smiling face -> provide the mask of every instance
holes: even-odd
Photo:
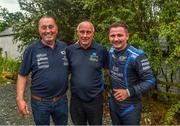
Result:
[[[128,39],[129,39],[129,36],[127,32],[124,27],[119,26],[117,27],[111,27],[109,31],[109,39],[111,43],[116,50],[121,50],[125,48],[126,48]]]
[[[79,42],[80,46],[86,49],[87,48],[91,45],[93,39],[94,33],[94,27],[90,22],[86,21],[83,22],[79,24],[77,29],[77,33],[79,40]]]
[[[42,39],[42,41],[48,45],[51,45],[55,43],[55,40],[58,33],[58,28],[54,19],[50,17],[44,17],[40,19],[38,27],[39,33]]]

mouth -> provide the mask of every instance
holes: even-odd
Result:
[[[118,40],[117,43],[122,43],[123,41],[122,40]]]
[[[85,39],[83,40],[81,41],[83,42],[87,42],[89,41]]]
[[[47,38],[52,38],[54,36],[51,34],[45,34],[44,36]]]
[[[53,38],[52,37],[51,35],[49,35],[45,37],[49,38]]]
[[[114,45],[119,44],[123,43],[124,42],[120,40],[116,41],[114,41],[113,44],[116,44]]]

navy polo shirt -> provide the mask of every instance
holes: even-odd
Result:
[[[55,46],[53,49],[45,45],[40,41],[42,40],[38,40],[27,48],[26,49],[23,56],[23,59],[19,72],[20,75],[26,76],[31,72],[32,72],[31,79],[32,77],[31,94],[39,96],[45,98],[51,98],[55,96],[61,95],[65,93],[67,89],[68,85],[68,80],[67,82],[68,74],[68,64],[66,56],[65,49],[67,45],[63,42],[59,41],[56,41]]]
[[[107,68],[108,66],[108,53],[105,47],[97,43],[93,42],[91,46],[89,48],[85,49],[80,46],[79,43],[76,43],[67,47],[66,52],[69,63],[71,74],[71,91],[72,95],[76,95],[77,96],[81,99],[85,101],[89,101],[98,95],[103,89],[104,84],[104,80],[102,72],[102,68]]]

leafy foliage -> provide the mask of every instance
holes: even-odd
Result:
[[[135,47],[143,49],[147,54],[153,69],[157,77],[161,75],[161,79],[168,82],[174,82],[179,83],[175,77],[179,69],[180,65],[180,47],[179,40],[180,42],[179,31],[180,22],[179,17],[179,11],[180,5],[178,0],[171,0],[171,2],[166,1],[162,0],[119,0],[83,0],[31,0],[19,0],[20,8],[24,11],[23,15],[22,13],[11,14],[4,10],[3,9],[4,19],[11,24],[16,34],[14,39],[21,42],[19,45],[21,52],[23,47],[29,44],[39,37],[37,29],[37,25],[39,18],[43,15],[51,15],[57,18],[57,21],[59,25],[59,38],[69,43],[76,41],[76,25],[84,19],[89,19],[95,26],[95,39],[104,45],[110,47],[111,45],[108,40],[108,29],[109,25],[115,22],[123,22],[127,23],[129,27],[130,37],[129,43],[135,46]],[[164,69],[166,66],[167,70]]]
[[[18,70],[20,63],[16,60],[4,58],[5,57],[0,56],[0,82],[3,83],[8,81],[10,82],[14,82],[16,79]]]
[[[83,9],[83,5],[81,0],[72,0],[74,1],[68,0],[28,0],[30,1],[23,0],[19,0],[19,3],[22,10],[24,10],[24,16],[21,20],[21,21],[13,25],[13,27],[17,34],[16,33],[15,39],[18,41],[22,41],[20,47],[23,47],[29,44],[39,37],[37,29],[37,24],[40,17],[46,15],[50,15],[54,17],[56,17],[57,22],[59,25],[59,33],[58,37],[68,43],[68,44],[72,42],[74,38],[74,32],[77,25],[85,16],[88,16],[86,12],[88,11]]]
[[[162,0],[124,0],[90,0],[92,1],[86,0],[34,0],[19,0],[20,7],[25,13],[16,13],[14,14],[8,13],[6,9],[1,9],[3,17],[13,28],[16,33],[15,40],[21,42],[19,45],[21,52],[23,47],[29,44],[39,37],[37,29],[37,25],[39,18],[43,15],[51,15],[57,18],[57,21],[59,25],[59,38],[69,43],[70,43],[76,40],[76,34],[75,32],[77,24],[84,19],[89,19],[95,26],[96,33],[95,34],[95,39],[104,45],[110,47],[111,45],[108,40],[108,29],[109,25],[115,22],[124,22],[129,25],[130,37],[129,43],[135,46],[135,47],[143,49],[146,52],[156,76],[162,75],[162,80],[169,82],[173,82],[180,83],[174,80],[179,80],[175,76],[179,69],[180,65],[180,46],[179,42],[180,40],[179,33],[180,19],[179,11],[180,5],[178,0],[171,0],[171,2],[166,1]],[[165,66],[167,69],[165,72]]]
[[[179,83],[177,78],[175,78],[177,72],[179,71],[180,57],[179,29],[180,24],[179,15],[179,1],[173,0],[169,3],[168,1],[158,0],[149,0],[151,1],[143,0],[133,0],[127,1],[121,0],[117,1],[113,0],[85,0],[85,5],[90,11],[90,19],[95,25],[97,31],[95,36],[101,43],[105,45],[110,46],[107,35],[108,27],[111,23],[118,22],[124,22],[128,24],[130,33],[130,38],[129,43],[133,45],[138,48],[142,49],[146,52],[151,64],[154,71],[157,77],[161,74],[161,79],[168,82],[174,82]],[[168,68],[166,72],[164,68]]]
[[[180,52],[179,39],[179,5],[177,0],[173,0],[169,3],[168,1],[156,0],[149,0],[151,1],[143,0],[132,0],[128,1],[120,0],[83,0],[85,1],[79,0],[27,0],[19,0],[20,8],[25,12],[22,17],[19,13],[18,20],[12,25],[15,32],[17,33],[15,37],[16,41],[21,41],[20,46],[20,51],[25,46],[29,44],[39,37],[37,29],[37,23],[39,19],[42,15],[51,15],[57,18],[57,21],[59,25],[59,38],[69,43],[70,43],[76,40],[76,32],[75,32],[77,24],[84,19],[89,19],[95,26],[96,31],[95,35],[95,39],[101,43],[109,47],[111,46],[108,40],[108,29],[109,25],[115,22],[125,22],[129,25],[130,37],[129,42],[138,48],[144,49],[149,58],[154,71],[158,77],[161,73],[165,81],[173,82],[172,76],[174,76],[180,66],[174,64],[180,64],[179,57]],[[165,74],[165,72],[163,69],[164,65],[168,66],[169,74]]]
[[[7,24],[5,20],[1,19],[0,20],[0,32],[6,29],[7,28]],[[3,9],[0,5],[0,11],[4,10]],[[2,15],[0,12],[0,17]]]
[[[0,20],[0,32],[4,30],[5,30],[6,26],[6,23],[4,21]]]
[[[173,124],[173,122],[172,122],[175,115],[175,114],[180,113],[180,102],[179,102],[175,104],[171,106],[171,107],[168,111],[165,116],[164,124],[166,125]]]
[[[135,46],[135,47],[143,49],[146,52],[157,78],[161,75],[161,79],[167,82],[166,87],[168,93],[170,86],[174,86],[174,82],[178,83],[179,75],[176,79],[176,74],[179,70],[180,64],[180,39],[179,35],[180,19],[180,5],[178,0],[111,0],[18,0],[21,8],[25,13],[10,13],[5,9],[1,8],[0,13],[4,20],[0,22],[0,30],[6,28],[4,27],[12,26],[15,33],[15,40],[21,42],[19,45],[21,52],[23,47],[29,44],[39,37],[37,29],[37,25],[39,18],[43,15],[51,15],[57,18],[57,22],[59,25],[59,38],[69,43],[70,43],[76,40],[76,27],[78,23],[85,19],[88,19],[94,24],[96,32],[95,33],[95,39],[104,45],[110,47],[111,45],[108,40],[108,29],[109,25],[115,22],[123,22],[127,23],[129,27],[130,37],[129,43]],[[167,116],[168,120],[172,120],[173,114],[166,114],[171,116]],[[171,109],[170,111],[176,112],[176,110]]]
[[[3,24],[4,22],[6,27],[4,28],[10,27],[15,23],[19,22],[20,20],[23,16],[24,15],[20,12],[10,13],[6,8],[2,8],[0,5],[0,15],[3,19],[2,22],[3,20]]]

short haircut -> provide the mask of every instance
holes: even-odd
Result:
[[[81,24],[85,22],[88,22],[92,27],[92,31],[94,32],[95,31],[94,26],[90,21],[86,20],[85,20],[80,23],[78,25],[76,30],[78,31]]]
[[[56,25],[57,25],[57,22],[55,17],[49,15],[45,15],[45,16],[40,17],[38,24],[39,27],[39,24],[41,20],[41,19],[45,18],[49,18],[53,19]]]
[[[128,25],[124,23],[114,23],[109,26],[108,34],[110,32],[111,28],[123,27],[126,33],[128,33]]]

